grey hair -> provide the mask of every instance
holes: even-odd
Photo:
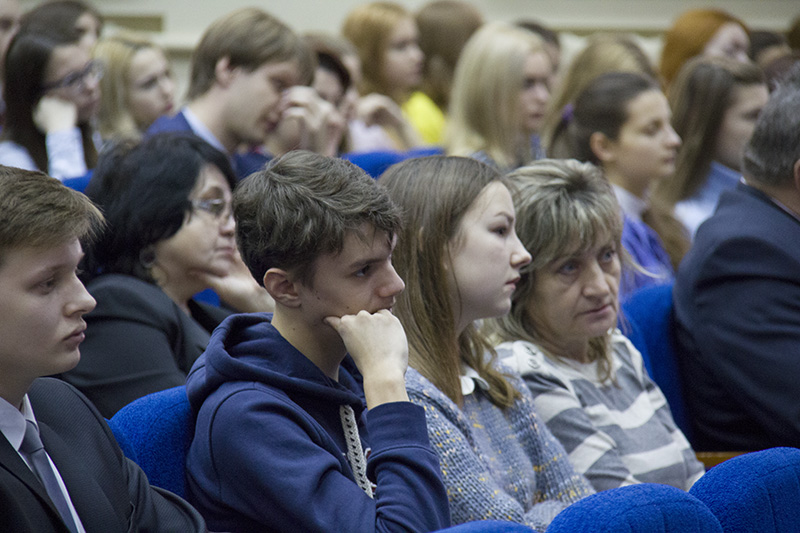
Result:
[[[796,65],[785,79],[773,93],[758,119],[752,136],[746,147],[743,158],[743,170],[747,178],[763,185],[781,187],[791,184],[794,178],[794,166],[800,158],[800,65]]]

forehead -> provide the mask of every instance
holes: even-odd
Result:
[[[90,59],[89,54],[86,50],[75,44],[69,44],[55,47],[47,64],[46,70],[51,78],[58,79],[63,77],[73,72],[79,71],[83,69]]]
[[[464,220],[471,220],[478,219],[484,216],[494,216],[500,214],[514,216],[514,208],[511,194],[506,186],[502,182],[494,181],[485,186],[480,193],[475,199],[464,214]]]
[[[365,261],[375,260],[388,256],[391,252],[396,241],[396,236],[391,236],[385,232],[377,229],[370,224],[364,223],[356,230],[348,230],[345,234],[341,251],[321,254],[315,262],[315,268],[320,269],[337,270],[341,271]]]
[[[71,237],[55,245],[30,246],[18,247],[0,249],[0,284],[16,279],[32,277],[43,271],[61,268],[75,268],[83,255],[81,245],[77,237]]]
[[[734,22],[728,22],[721,26],[708,42],[708,46],[717,46],[722,47],[734,44],[747,46],[749,43],[749,39],[744,29],[738,24]]]
[[[550,56],[544,51],[537,51],[528,54],[524,64],[524,74],[527,76],[546,76],[550,74],[552,69]]]
[[[736,85],[732,91],[731,108],[735,107],[740,108],[758,109],[762,108],[767,103],[769,96],[768,88],[765,84],[760,83],[745,85]]]
[[[231,196],[231,189],[225,177],[219,169],[214,165],[210,163],[206,163],[201,169],[198,175],[196,183],[191,195],[194,197],[200,197],[214,193],[226,196]]]
[[[152,47],[145,47],[136,51],[132,57],[131,60],[130,68],[132,72],[143,72],[151,70],[159,70],[167,62],[164,54],[159,49]]]
[[[280,79],[290,86],[296,84],[299,77],[299,67],[297,61],[284,61],[282,62],[268,62],[261,65],[254,70],[254,73],[261,75],[268,78]]]
[[[411,39],[418,39],[418,31],[416,23],[412,17],[408,16],[406,17],[402,17],[395,25],[389,37],[390,43],[395,43]]]
[[[627,108],[627,119],[626,123],[633,123],[633,124],[650,121],[654,118],[661,118],[670,116],[670,110],[666,98],[660,90],[656,89],[650,89],[639,94],[628,103]]]

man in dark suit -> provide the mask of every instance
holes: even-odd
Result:
[[[105,422],[90,402],[69,384],[42,377],[63,372],[77,364],[86,325],[81,317],[96,305],[76,275],[82,254],[81,240],[92,236],[102,223],[102,216],[85,196],[42,174],[0,166],[0,528],[4,531],[47,532],[205,531],[204,522],[197,512],[177,496],[150,486],[144,473],[122,454]]]
[[[699,228],[692,248],[679,268],[674,291],[677,342],[687,402],[693,425],[695,450],[754,450],[777,446],[800,446],[800,69],[795,69],[792,76],[773,94],[760,116],[743,158],[744,181],[735,190],[722,194],[715,214]]]

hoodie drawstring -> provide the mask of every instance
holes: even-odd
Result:
[[[366,474],[366,460],[359,435],[355,413],[351,406],[347,405],[340,405],[339,413],[347,444],[347,457],[359,487],[371,498],[373,498],[372,486]]]

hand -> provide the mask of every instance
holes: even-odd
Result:
[[[398,401],[408,401],[404,379],[408,363],[408,347],[405,333],[399,320],[389,311],[384,309],[372,314],[362,310],[358,314],[339,317],[326,317],[325,322],[337,331],[363,377],[365,394],[368,408],[384,403]]]
[[[190,274],[201,280],[218,294],[221,300],[237,311],[246,313],[253,312],[274,312],[274,301],[265,288],[259,285],[253,277],[237,251],[230,268],[226,274],[220,275],[205,271],[191,271]]]
[[[405,121],[400,108],[392,99],[385,95],[373,93],[359,99],[356,105],[356,117],[362,121],[368,126],[377,125],[384,127],[397,128]]]
[[[39,101],[33,113],[33,120],[38,129],[46,134],[58,131],[68,130],[77,126],[77,107],[73,102],[54,96],[43,96]]]
[[[296,86],[287,90],[283,96],[281,121],[288,126],[290,121],[294,122],[293,127],[282,127],[278,129],[294,139],[293,148],[310,150],[323,155],[330,156],[338,156],[338,148],[345,131],[346,124],[343,118],[333,105],[321,98],[312,87]]]

